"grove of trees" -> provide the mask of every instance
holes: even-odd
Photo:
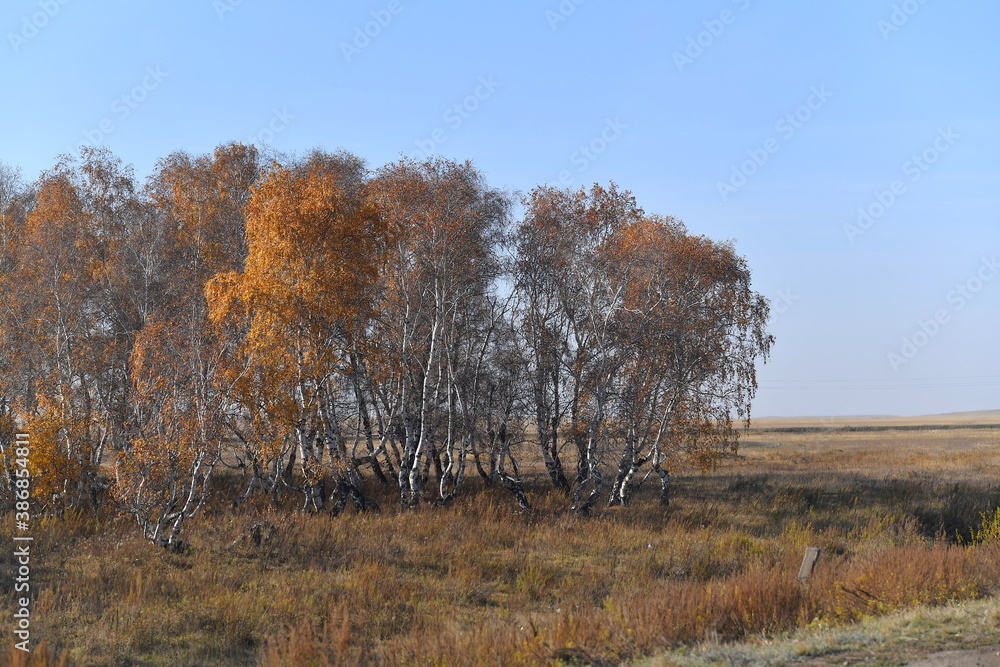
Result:
[[[529,462],[541,461],[543,478],[564,492],[573,510],[586,513],[599,502],[628,505],[635,489],[654,472],[663,504],[669,503],[671,471],[691,463],[706,469],[737,445],[736,422],[747,419],[756,387],[755,363],[770,351],[767,301],[752,290],[750,270],[731,245],[692,235],[674,218],[648,214],[614,184],[573,191],[541,186],[520,199],[491,186],[469,162],[404,159],[371,172],[357,155],[317,151],[295,159],[264,158],[253,145],[227,144],[202,157],[179,152],[162,159],[144,184],[107,149],[83,149],[26,185],[13,169],[0,165],[0,439],[4,469],[0,495],[13,499],[11,448],[17,431],[31,434],[32,495],[38,514],[108,503],[133,516],[148,540],[167,546],[177,545],[184,522],[202,507],[220,468],[235,469],[243,480],[232,502],[297,495],[304,510],[376,509],[370,485],[393,485],[403,506],[450,502],[473,475],[508,489],[523,508],[531,507],[524,481]]]

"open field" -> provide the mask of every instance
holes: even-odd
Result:
[[[996,425],[1000,423],[1000,410],[987,410],[916,416],[912,417],[882,416],[814,417],[785,418],[777,417],[755,418],[752,426],[753,430],[773,428],[802,427],[825,428],[873,426],[878,427],[950,426],[948,427],[963,426]]]
[[[834,665],[901,665],[913,662],[921,667],[993,667],[1000,665],[1000,599],[992,597],[940,606],[922,606],[842,626],[813,626],[776,638],[758,637],[746,642],[727,644],[707,642],[698,646],[668,652],[638,663],[638,667],[704,667],[712,665],[737,665],[754,666],[798,664],[810,667],[830,667]]]
[[[908,609],[983,599],[969,616],[983,643],[995,643],[1000,614],[991,596],[1000,594],[1000,429],[977,427],[991,420],[956,419],[950,428],[863,431],[837,429],[823,423],[761,421],[746,436],[738,455],[707,476],[690,470],[678,476],[673,504],[663,511],[651,482],[629,507],[580,516],[568,512],[569,502],[538,479],[526,485],[536,512],[524,514],[504,488],[487,488],[461,496],[451,506],[397,510],[392,490],[372,488],[383,509],[380,514],[308,515],[263,503],[236,511],[216,503],[194,522],[184,536],[193,548],[178,555],[150,547],[127,519],[110,515],[76,515],[36,522],[32,582],[39,591],[32,628],[53,657],[66,652],[67,664],[115,665],[540,664],[610,664],[656,656],[653,664],[768,664],[868,650],[846,640],[857,620],[876,634],[875,618]],[[906,657],[962,644],[951,635],[935,639],[934,621],[924,621],[923,640]],[[801,586],[795,577],[806,546],[819,546],[823,552],[810,583]],[[943,425],[913,418],[886,426]],[[13,531],[6,521],[0,534],[9,540]],[[758,650],[754,659],[725,657],[732,656]],[[11,572],[11,555],[2,555],[4,569]],[[760,645],[785,646],[760,654]],[[946,612],[922,611],[921,620]],[[1,584],[11,597],[9,576]]]

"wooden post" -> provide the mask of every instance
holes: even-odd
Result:
[[[816,564],[820,554],[820,549],[815,547],[807,547],[805,553],[798,576],[799,583],[805,583],[810,577]]]

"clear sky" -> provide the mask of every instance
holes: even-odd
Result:
[[[771,363],[762,368],[755,415],[914,414],[1000,408],[1000,164],[1000,5],[993,0],[690,1],[511,0],[493,3],[399,0],[344,2],[253,0],[177,0],[165,2],[54,0],[7,0],[0,12],[0,91],[0,160],[20,167],[29,181],[81,142],[106,145],[145,178],[159,158],[179,149],[200,153],[229,140],[265,142],[282,152],[345,148],[365,158],[373,168],[404,155],[435,153],[477,163],[494,186],[523,192],[542,182],[575,187],[613,180],[633,191],[645,210],[682,218],[692,232],[734,241],[753,269],[756,289],[773,300],[776,343]]]

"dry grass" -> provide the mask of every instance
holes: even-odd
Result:
[[[930,431],[750,433],[739,456],[712,474],[679,476],[675,504],[665,513],[655,504],[653,487],[641,491],[632,507],[581,517],[567,512],[567,499],[539,484],[528,488],[537,511],[525,515],[503,489],[472,489],[449,507],[398,511],[390,489],[380,492],[381,515],[311,516],[263,504],[234,512],[226,503],[233,480],[220,480],[215,503],[185,533],[193,548],[176,555],[149,547],[124,517],[78,515],[36,524],[32,577],[38,592],[32,629],[51,646],[32,663],[18,663],[7,653],[5,664],[55,664],[64,650],[70,664],[119,665],[550,664],[615,664],[675,647],[770,636],[809,626],[833,626],[920,605],[979,598],[1000,592],[1000,544],[972,544],[985,514],[1000,505],[1000,431],[960,429]],[[812,580],[803,587],[795,578],[805,546],[820,546],[824,552]],[[241,539],[253,524],[266,524],[260,544]],[[11,571],[10,554],[2,555],[4,569]]]
[[[970,650],[989,646],[987,653],[994,653],[1000,645],[1000,598],[993,597],[980,600],[966,601],[944,606],[923,606],[865,620],[850,625],[815,624],[777,638],[757,637],[745,642],[729,644],[706,642],[698,646],[661,653],[648,660],[638,661],[644,667],[701,667],[717,665],[741,665],[745,667],[760,667],[803,663],[814,667],[853,664],[897,666],[941,651]],[[968,661],[960,664],[993,664]]]

